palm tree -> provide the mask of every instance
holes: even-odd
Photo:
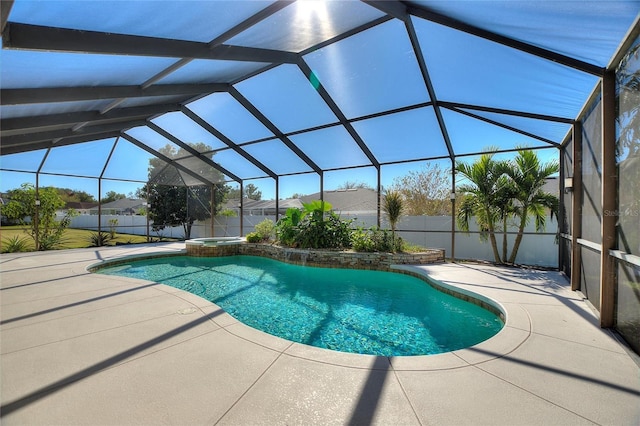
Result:
[[[395,236],[396,226],[398,221],[402,214],[404,209],[403,200],[402,196],[400,192],[396,190],[389,190],[385,192],[385,197],[383,205],[383,209],[387,216],[391,226],[394,242],[394,248],[395,246]]]
[[[519,150],[517,156],[508,171],[514,193],[512,197],[516,200],[514,214],[519,220],[518,232],[508,262],[514,264],[523,235],[524,229],[528,222],[530,214],[535,220],[536,231],[544,230],[546,222],[546,215],[548,210],[557,218],[559,201],[557,196],[543,191],[543,187],[547,178],[559,171],[559,165],[557,161],[551,161],[542,165],[537,155],[533,150]]]
[[[507,218],[510,213],[506,210],[507,201],[510,197],[506,192],[510,187],[506,178],[508,166],[505,161],[495,161],[492,153],[485,153],[477,161],[470,165],[462,162],[456,162],[456,171],[468,179],[471,183],[457,187],[459,192],[465,194],[457,214],[457,222],[461,229],[468,232],[470,218],[475,217],[481,231],[481,237],[484,241],[489,238],[495,259],[498,264],[503,262],[499,253],[495,235],[496,226],[502,222],[505,227]],[[505,249],[507,240],[503,240],[503,251],[506,257]]]
[[[502,225],[502,262],[506,261],[508,248],[508,236],[507,232],[510,218],[516,215],[517,211],[514,201],[516,190],[509,176],[505,174],[499,177],[497,184],[497,186],[500,190],[496,195],[496,205],[499,221]],[[505,167],[504,164],[500,167]]]

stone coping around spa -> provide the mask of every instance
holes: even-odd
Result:
[[[246,238],[237,236],[238,237],[209,237],[190,239],[185,241],[185,245],[188,247],[192,245],[201,246],[207,246],[230,245],[241,244],[246,242]]]

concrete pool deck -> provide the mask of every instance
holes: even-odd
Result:
[[[640,421],[640,369],[635,359],[610,331],[599,329],[595,315],[579,293],[571,292],[565,279],[557,272],[503,268],[473,264],[440,264],[416,267],[442,282],[481,294],[499,302],[507,312],[507,325],[497,336],[471,348],[440,355],[390,358],[339,353],[289,342],[244,326],[206,300],[167,286],[131,279],[87,273],[86,267],[96,262],[131,255],[183,252],[184,242],[4,255],[0,256],[1,304],[1,421],[2,425],[193,424],[264,424],[499,425],[588,424],[637,425]]]

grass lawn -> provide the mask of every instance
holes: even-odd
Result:
[[[87,248],[93,246],[90,238],[92,234],[96,234],[96,231],[85,230],[81,229],[65,229],[61,242],[56,248],[57,249]],[[2,252],[6,251],[5,247],[8,240],[17,237],[25,240],[26,251],[34,251],[34,242],[30,235],[25,232],[23,227],[19,226],[4,226],[0,228],[0,245]],[[109,240],[105,245],[112,246],[117,243],[124,244],[129,243],[133,244],[138,243],[147,243],[146,236],[127,234],[122,234],[116,233],[114,238]],[[164,239],[167,241],[173,241],[177,239]],[[154,241],[158,239],[151,237]]]

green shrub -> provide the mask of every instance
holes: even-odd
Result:
[[[285,215],[279,219],[275,227],[276,229],[276,238],[282,245],[290,247],[296,245],[296,237],[298,232],[297,227],[302,217],[302,213],[299,209],[293,208],[288,208]]]
[[[402,245],[402,252],[411,253],[415,253],[424,252],[425,248],[416,244],[409,243],[403,240]]]
[[[108,222],[110,229],[110,231],[109,231],[111,239],[114,239],[116,235],[116,229],[118,225],[118,219],[116,218],[112,219],[111,218]]]
[[[404,203],[402,195],[399,191],[394,190],[390,190],[385,192],[384,202],[382,206],[384,211],[387,215],[392,231],[395,233],[397,223],[404,210]]]
[[[39,243],[40,247],[40,250],[50,250],[63,247],[69,240],[68,238],[64,238],[63,235],[64,229],[60,228],[55,234],[46,235],[41,239]]]
[[[263,241],[261,235],[256,232],[251,232],[246,235],[246,241],[249,243],[258,243]]]
[[[33,239],[36,250],[49,250],[63,243],[62,236],[65,230],[69,225],[72,217],[78,214],[70,208],[62,219],[58,220],[56,212],[66,205],[54,187],[48,187],[36,189],[33,184],[23,183],[20,188],[9,191],[10,202],[2,206],[2,215],[29,227],[26,231]],[[34,218],[28,221],[27,218]]]
[[[307,216],[299,223],[296,239],[297,246],[304,248],[347,248],[351,247],[351,234],[352,230],[350,226],[351,220],[347,221],[341,220],[339,216],[331,212],[323,218],[322,215],[315,215]]]
[[[27,245],[28,241],[26,238],[21,238],[16,235],[4,241],[2,249],[2,253],[9,253],[24,252],[29,250]]]
[[[331,211],[331,204],[319,201],[303,204],[304,211],[293,208],[288,209],[285,216],[280,219],[276,225],[276,235],[280,244],[291,247],[310,248],[349,248],[351,244],[351,226],[352,220],[341,220],[339,216]]]
[[[352,247],[355,251],[366,252],[402,252],[405,244],[403,239],[394,235],[393,231],[373,227],[369,229],[357,228],[352,234]]]
[[[255,225],[254,232],[259,237],[260,241],[269,241],[274,238],[276,233],[275,229],[275,223],[269,219],[265,219],[259,223]]]
[[[371,236],[371,232],[362,228],[358,228],[352,232],[351,238],[352,246],[353,250],[360,252],[375,252],[375,244]]]
[[[101,231],[99,232],[95,232],[91,234],[88,238],[89,244],[90,242],[90,247],[101,247],[106,245],[109,240],[111,240],[111,234],[107,232]]]
[[[222,210],[218,213],[217,214],[218,216],[229,217],[236,217],[239,215],[233,210],[229,209],[226,209]]]

